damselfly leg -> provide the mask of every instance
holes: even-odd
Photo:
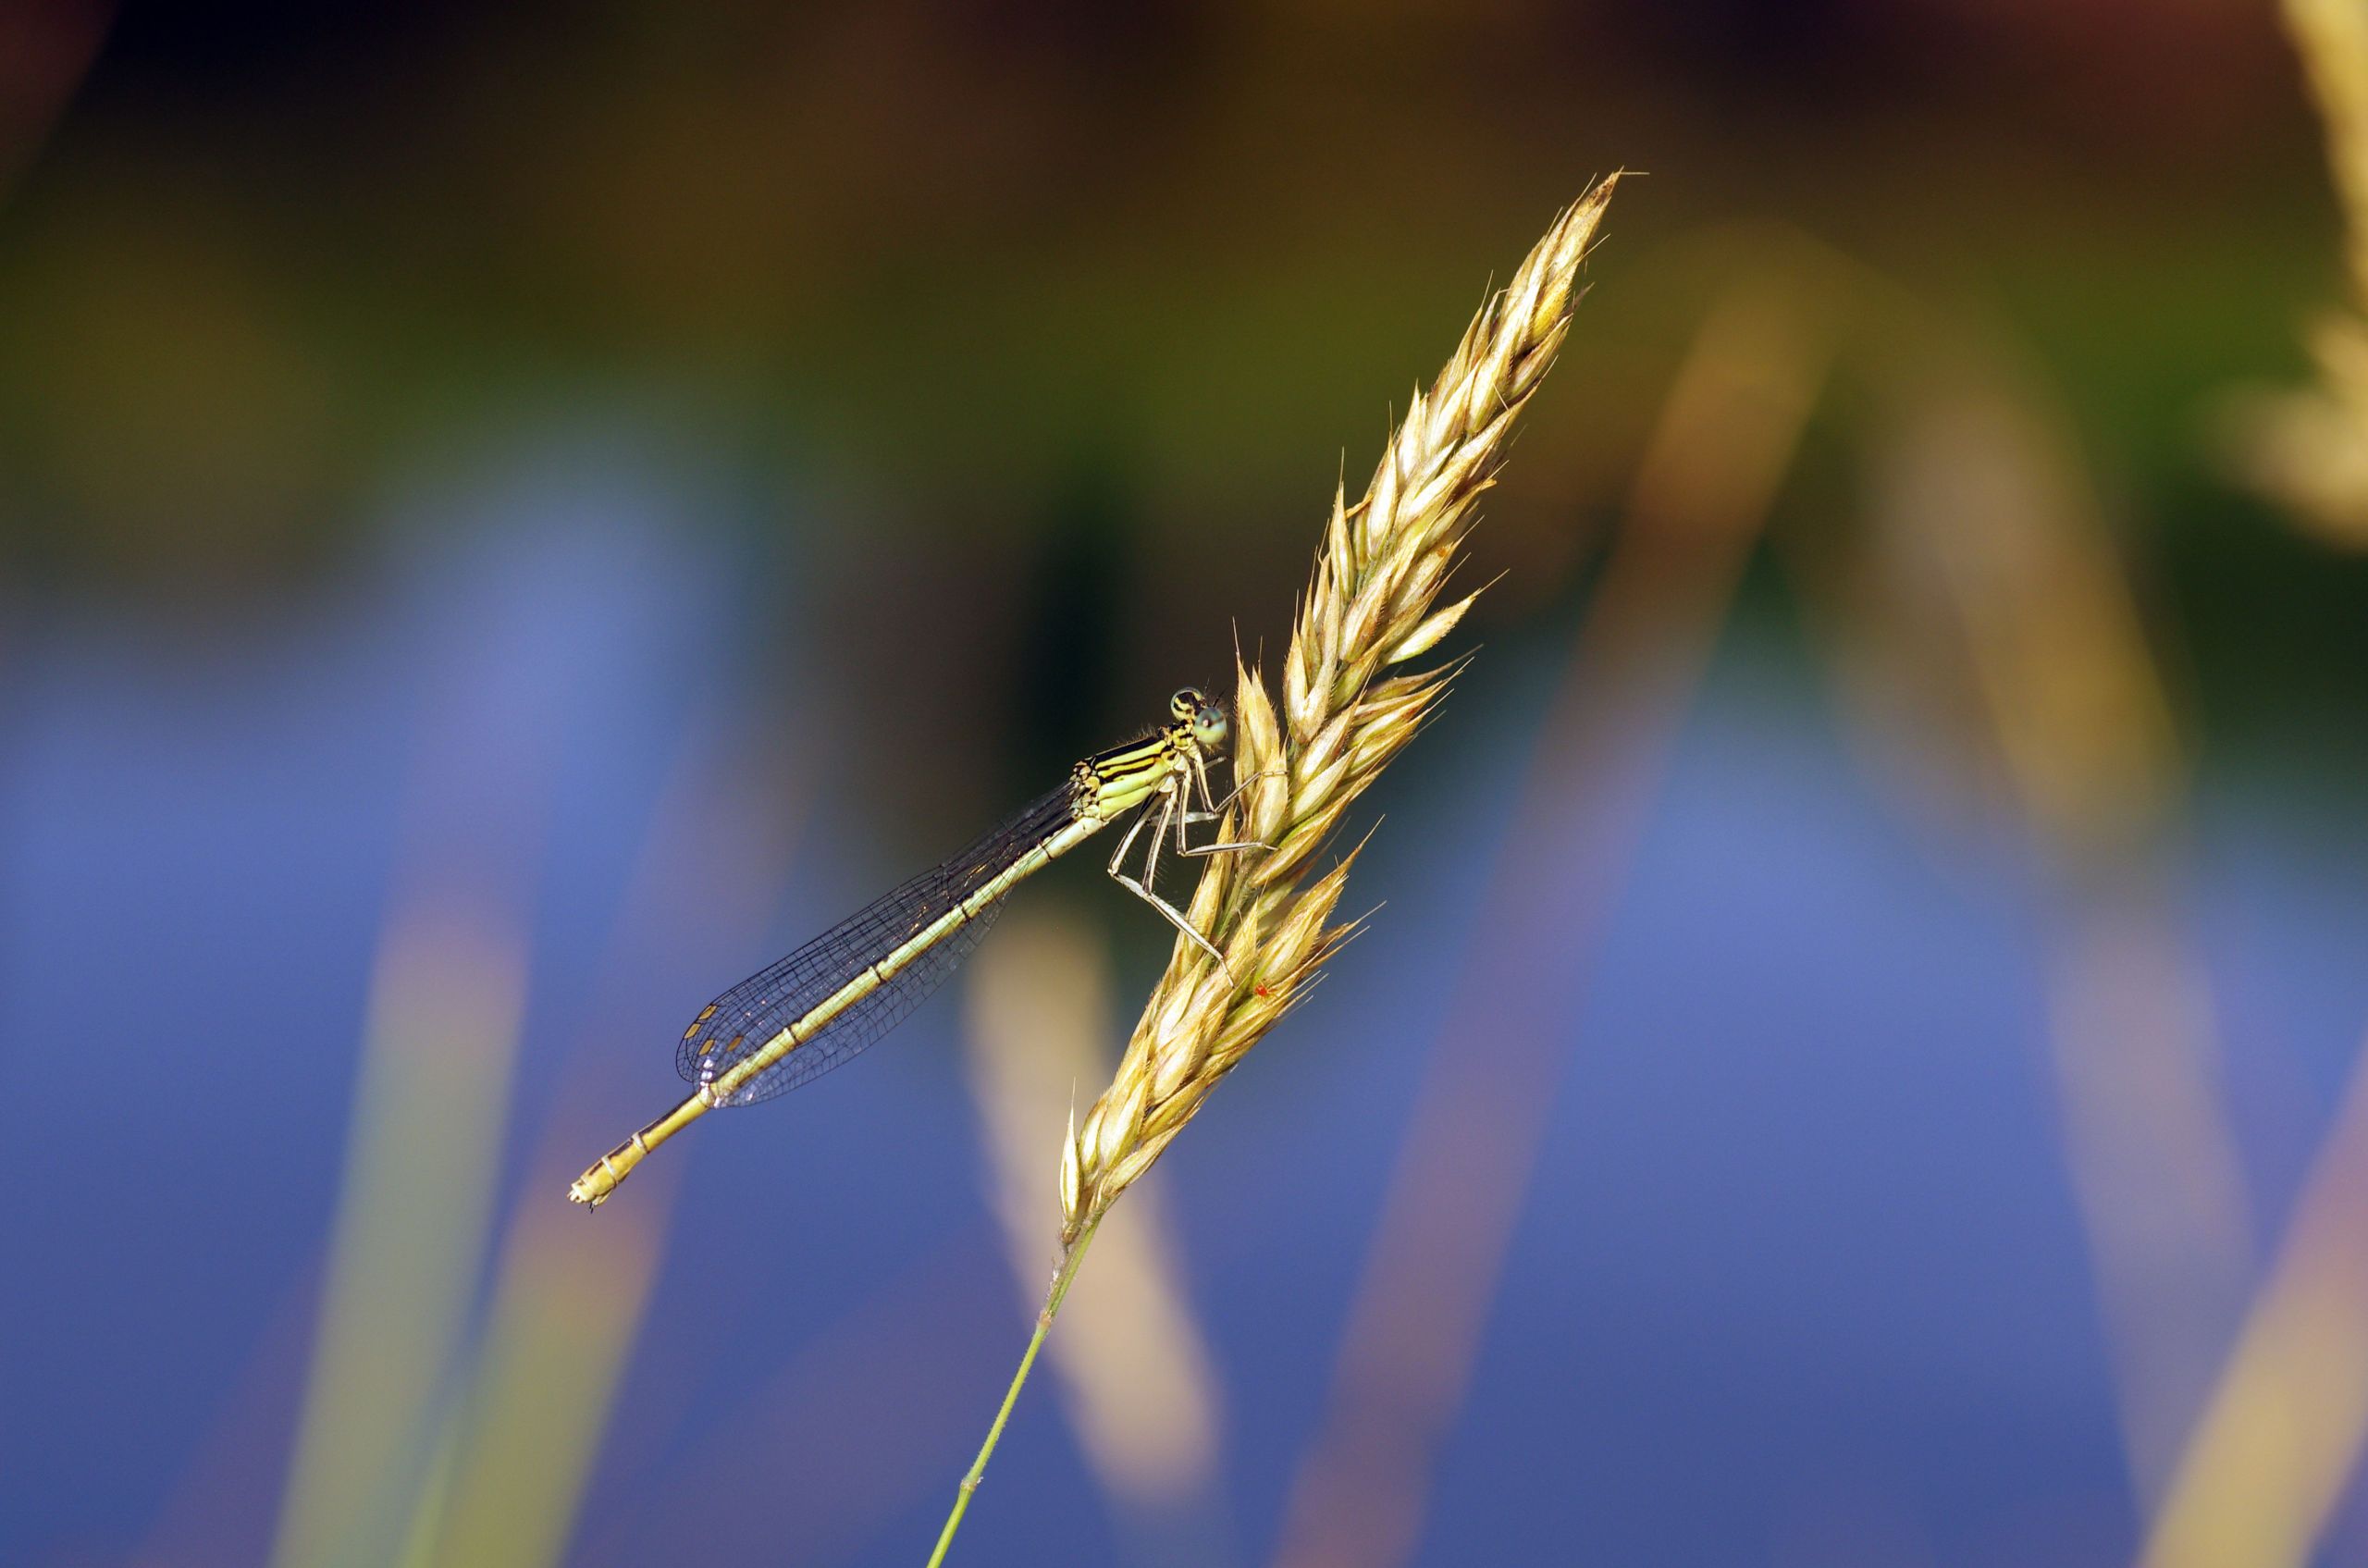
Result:
[[[1206,762],[1196,755],[1190,763],[1203,809],[1202,812],[1188,813],[1188,820],[1196,821],[1219,817],[1253,784],[1267,778],[1285,776],[1285,771],[1278,768],[1264,769],[1237,780],[1235,786],[1222,800],[1213,800],[1208,779]]]
[[[1158,792],[1156,806],[1147,803],[1120,843],[1108,867],[1109,876],[1153,907],[1165,919],[1219,964],[1230,982],[1239,983],[1222,952],[1186,915],[1153,890],[1162,845],[1173,821],[1180,855],[1192,857],[1271,847],[1262,843],[1223,843],[1194,846],[1187,846],[1184,830],[1187,820],[1206,820],[1211,814],[1190,812],[1187,802],[1188,784],[1179,776]],[[1134,841],[1147,825],[1151,828],[1148,846],[1141,877],[1128,876],[1120,869]]]
[[[1281,776],[1281,770],[1264,770],[1239,782],[1222,801],[1212,801],[1205,768],[1197,757],[1193,760],[1193,774],[1205,809],[1197,811],[1187,809],[1177,814],[1176,830],[1178,854],[1182,857],[1200,857],[1254,849],[1271,850],[1274,846],[1259,840],[1215,842],[1196,846],[1188,844],[1185,830],[1188,826],[1222,821],[1227,810],[1249,784],[1265,777]]]

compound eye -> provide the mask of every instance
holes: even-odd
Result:
[[[1223,704],[1204,700],[1193,717],[1194,739],[1205,749],[1212,752],[1224,751],[1229,737],[1229,718]]]
[[[1207,699],[1198,689],[1188,686],[1178,690],[1171,698],[1171,713],[1177,720],[1195,722],[1200,711],[1207,706]]]

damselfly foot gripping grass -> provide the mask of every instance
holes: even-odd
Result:
[[[1211,796],[1208,769],[1226,750],[1229,722],[1225,706],[1193,687],[1174,694],[1169,722],[1147,738],[1081,759],[1060,787],[1025,808],[952,858],[901,886],[709,1003],[686,1030],[676,1054],[678,1070],[696,1091],[587,1168],[568,1190],[573,1201],[598,1207],[650,1151],[712,1108],[756,1104],[801,1085],[854,1056],[905,1019],[971,952],[1017,883],[1130,812],[1134,818],[1108,864],[1109,873],[1223,966],[1223,957],[1194,922],[1153,890],[1159,858],[1171,833],[1179,856],[1199,857],[1266,847],[1253,842],[1190,843],[1188,828],[1219,820],[1223,809]],[[1137,874],[1121,869],[1145,832],[1149,840]]]

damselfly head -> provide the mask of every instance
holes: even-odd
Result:
[[[1192,687],[1184,687],[1175,693],[1171,700],[1171,710],[1178,722],[1188,726],[1192,738],[1201,749],[1211,754],[1223,754],[1229,736],[1229,719],[1223,703]]]

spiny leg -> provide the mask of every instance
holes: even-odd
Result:
[[[1212,799],[1205,761],[1197,756],[1192,759],[1192,766],[1202,802],[1208,816],[1219,815],[1240,796],[1250,784],[1264,778],[1284,776],[1284,770],[1277,768],[1265,769],[1238,781],[1232,790],[1220,801]]]
[[[1128,829],[1119,842],[1108,864],[1107,872],[1116,879],[1119,876],[1118,869],[1148,818],[1148,809],[1138,812]]]
[[[1168,826],[1168,819],[1178,810],[1178,798],[1176,791],[1164,792],[1158,823],[1153,830],[1141,879],[1130,878],[1116,870],[1115,860],[1110,873],[1116,881],[1152,906],[1176,928],[1218,963],[1231,983],[1240,985],[1223,954],[1184,914],[1152,890],[1160,846]],[[1149,815],[1149,807],[1138,820],[1138,827]]]
[[[1189,844],[1186,834],[1186,825],[1222,820],[1220,815],[1186,810],[1177,813],[1176,830],[1177,852],[1179,857],[1192,858],[1254,849],[1271,850],[1274,846],[1262,841],[1221,841],[1197,846]]]
[[[1241,842],[1218,842],[1202,846],[1180,848],[1178,853],[1184,858],[1200,858],[1226,853],[1253,850],[1272,850],[1274,846],[1262,841],[1245,841]]]
[[[1156,869],[1162,844],[1172,818],[1176,817],[1184,802],[1180,781],[1174,781],[1161,792],[1158,821],[1149,836],[1147,852],[1140,880],[1129,883],[1122,875],[1118,880],[1128,884],[1164,910],[1173,910],[1152,891],[1155,885]],[[1214,954],[1215,950],[1193,930],[1191,934]],[[1151,814],[1148,807],[1138,819],[1138,827]],[[1183,929],[1192,931],[1188,922]]]
[[[1192,760],[1193,772],[1205,810],[1193,811],[1186,800],[1186,809],[1178,815],[1176,829],[1178,854],[1188,858],[1257,848],[1271,850],[1273,846],[1259,841],[1222,842],[1196,847],[1188,845],[1185,827],[1221,820],[1225,811],[1240,795],[1249,784],[1264,777],[1279,775],[1281,770],[1265,770],[1238,783],[1223,802],[1211,801],[1205,764],[1196,756]]]

